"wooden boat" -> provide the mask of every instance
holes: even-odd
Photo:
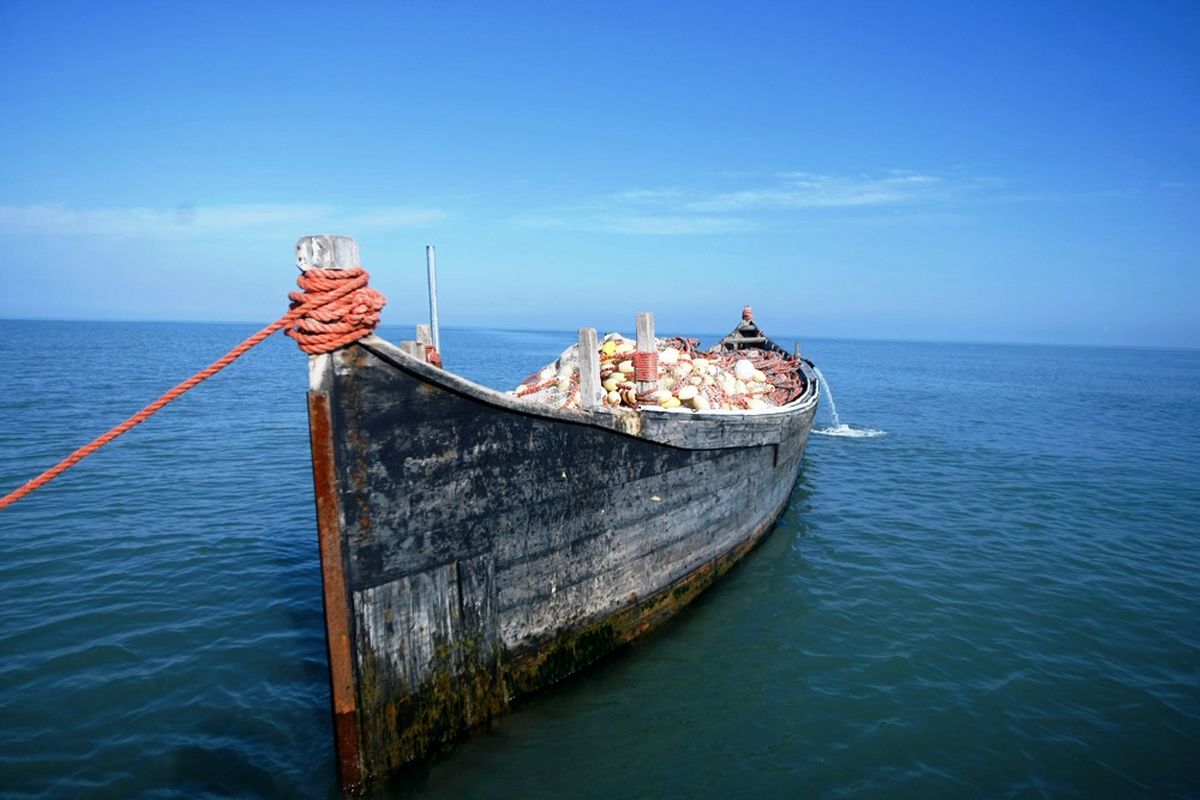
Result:
[[[444,371],[374,335],[310,361],[309,413],[339,772],[344,789],[354,791],[410,762],[422,759],[504,711],[514,699],[569,675],[667,620],[753,547],[781,514],[795,483],[818,401],[818,383],[808,363],[803,364],[804,393],[785,406],[754,412],[563,410],[527,403]],[[720,344],[726,348],[780,349],[747,320]]]

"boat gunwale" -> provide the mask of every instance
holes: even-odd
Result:
[[[734,421],[773,427],[781,418],[806,412],[815,407],[819,399],[819,382],[808,364],[801,359],[801,367],[806,379],[806,389],[800,397],[785,405],[755,410],[726,410],[722,409],[699,411],[648,406],[624,413],[605,408],[589,411],[551,407],[522,401],[514,396],[486,386],[418,359],[383,338],[373,334],[355,342],[375,356],[392,365],[442,389],[515,413],[561,422],[588,425],[639,438],[642,414],[676,422],[686,422],[690,426],[705,423],[723,424]]]

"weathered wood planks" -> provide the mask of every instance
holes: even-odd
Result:
[[[537,408],[432,367],[376,337],[369,337],[313,366],[312,396],[329,408],[343,569],[342,580],[346,596],[357,733],[354,743],[338,743],[345,783],[354,769],[367,780],[425,756],[504,710],[513,697],[559,679],[663,621],[741,555],[772,525],[795,481],[816,406],[815,390],[790,408],[755,414],[593,410],[571,411]]]

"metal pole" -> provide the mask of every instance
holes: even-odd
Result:
[[[431,245],[427,245],[426,251],[427,261],[430,320],[434,348],[441,354],[438,312],[436,277],[436,259],[435,248]]]

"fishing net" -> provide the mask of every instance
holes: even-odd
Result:
[[[739,350],[700,350],[698,339],[672,338],[656,339],[657,360],[636,358],[636,342],[617,333],[609,333],[599,344],[600,379],[606,405],[615,408],[637,408],[643,405],[694,410],[758,410],[785,405],[803,395],[805,383],[800,361],[780,352],[751,348]],[[523,400],[560,408],[579,408],[580,400],[578,345],[571,345],[554,361],[528,377],[510,393]],[[649,369],[657,372],[657,389],[638,394],[638,361],[643,371]]]

